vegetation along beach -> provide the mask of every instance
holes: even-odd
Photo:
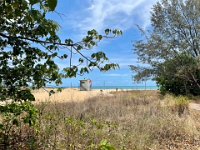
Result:
[[[83,0],[0,0],[0,7],[0,131],[0,150],[200,150],[200,13],[200,0]]]

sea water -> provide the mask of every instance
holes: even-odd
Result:
[[[158,90],[158,87],[156,86],[93,86],[92,89],[112,89],[127,90]]]
[[[122,90],[158,90],[158,87],[156,86],[92,86],[91,89],[95,89],[106,90],[113,89],[117,90],[115,89]],[[72,86],[70,87],[66,86],[62,87],[50,86],[52,88],[80,88],[80,86]]]

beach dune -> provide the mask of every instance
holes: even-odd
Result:
[[[107,96],[112,95],[109,93],[113,90],[100,90],[82,91],[78,90],[80,89],[74,88],[70,88],[64,89],[60,92],[59,93],[56,89],[46,88],[48,89],[43,89],[35,90],[32,92],[35,97],[36,101],[34,102],[62,102],[79,101],[83,101],[96,96]],[[54,89],[55,93],[50,96],[49,97],[49,92]]]

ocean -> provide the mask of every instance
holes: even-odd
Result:
[[[143,86],[92,86],[92,89],[97,89],[104,90],[108,89],[107,90],[111,89],[126,90],[158,90],[158,87],[156,86],[145,86],[147,87]],[[65,87],[66,86],[62,87],[58,87],[52,86],[54,87],[50,86],[53,88],[80,88],[79,86]]]
[[[143,86],[93,86],[92,89],[111,89],[126,90],[158,90],[158,87],[156,86],[145,86],[147,87]]]

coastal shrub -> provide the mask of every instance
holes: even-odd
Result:
[[[113,92],[111,96],[102,95],[83,101],[78,101],[60,103],[55,101],[39,103],[35,104],[38,110],[38,120],[32,128],[26,124],[17,126],[14,124],[10,133],[10,138],[9,148],[12,149],[27,150],[31,149],[38,150],[42,149],[49,150],[53,149],[86,150],[112,150],[117,149],[122,150],[131,149],[138,150],[161,149],[170,149],[174,150],[185,149],[197,149],[200,144],[200,120],[196,118],[200,113],[191,111],[188,115],[183,115],[179,116],[179,112],[187,111],[188,98],[184,97],[175,97],[168,94],[160,99],[160,95],[158,91],[131,91],[127,92]],[[1,140],[0,147],[3,141]]]
[[[134,52],[138,57],[139,63],[144,65],[131,65],[131,69],[134,73],[134,80],[139,81],[144,81],[150,79],[152,79],[156,81],[162,93],[172,93],[176,95],[200,95],[200,70],[199,66],[200,62],[199,56],[200,52],[198,47],[200,42],[200,35],[196,34],[196,33],[200,32],[199,23],[200,23],[199,19],[200,15],[199,11],[200,9],[200,4],[199,0],[161,0],[153,5],[151,15],[151,26],[150,30],[146,31],[139,27],[139,29],[144,36],[144,38],[135,42],[133,46],[134,46]]]
[[[183,96],[178,96],[180,97],[175,98],[175,108],[177,111],[180,117],[181,116],[184,114],[188,114],[189,112],[189,99],[188,98]]]
[[[26,147],[26,146],[30,144],[35,140],[35,136],[29,133],[35,132],[34,131],[34,126],[37,120],[38,115],[37,113],[37,109],[29,102],[25,102],[21,104],[15,103],[10,103],[0,107],[1,113],[0,118],[1,116],[0,136],[0,148],[2,148],[6,150],[9,149],[22,149]]]
[[[157,73],[158,74],[156,78],[155,76],[155,80],[159,86],[160,90],[162,94],[171,93],[175,94],[176,95],[193,95],[195,96],[200,94],[199,82],[200,76],[200,71],[198,65],[198,60],[197,60],[186,54],[180,54],[180,55],[175,57],[175,58],[165,61],[161,66]]]

